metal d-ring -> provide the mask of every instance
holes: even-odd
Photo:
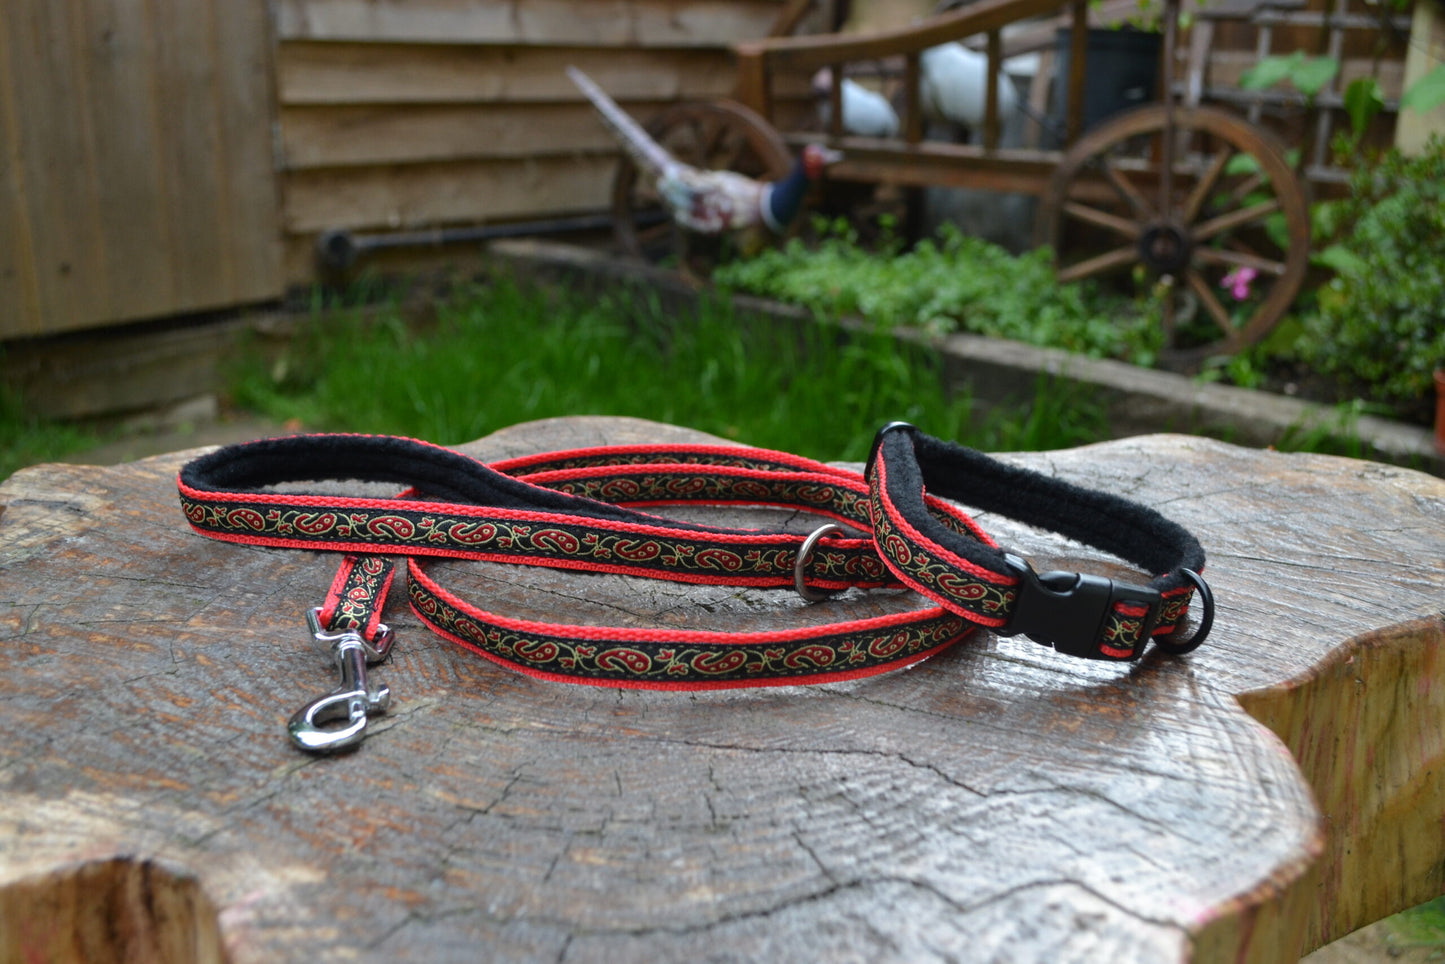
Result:
[[[805,569],[818,542],[825,536],[832,533],[846,533],[841,526],[828,522],[815,530],[807,537],[799,548],[795,559],[794,570],[794,587],[798,594],[807,602],[819,602],[829,598],[842,590],[815,590],[807,586],[805,579]]]
[[[1181,655],[1191,652],[1204,642],[1211,630],[1214,617],[1215,605],[1212,591],[1199,573],[1189,569],[1179,570],[1195,587],[1201,607],[1200,623],[1191,637],[1183,642],[1177,642],[1167,639],[1156,639],[1154,644],[1164,651],[1172,655]]]

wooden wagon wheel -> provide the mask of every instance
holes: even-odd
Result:
[[[1166,345],[1161,359],[1168,367],[1195,369],[1206,357],[1234,353],[1258,341],[1273,328],[1298,293],[1308,265],[1309,224],[1307,198],[1276,137],[1222,110],[1173,108],[1172,166],[1167,178],[1158,162],[1168,121],[1164,105],[1152,105],[1114,117],[1083,137],[1068,151],[1052,177],[1040,209],[1038,240],[1056,251],[1060,281],[1116,275],[1158,294]],[[1084,235],[1092,242],[1092,252],[1079,252]]]
[[[787,175],[794,160],[776,130],[754,111],[730,101],[680,103],[664,110],[646,125],[648,132],[675,157],[684,162],[703,169],[730,170],[762,180],[777,180]],[[614,234],[623,253],[655,263],[674,259],[683,270],[705,275],[723,253],[729,238],[704,237],[679,228],[664,208],[653,184],[624,154],[614,178],[612,207]]]

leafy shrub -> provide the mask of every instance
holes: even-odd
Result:
[[[1445,367],[1445,212],[1445,140],[1435,136],[1421,156],[1409,159],[1392,148],[1373,163],[1361,164],[1352,175],[1350,196],[1327,207],[1324,220],[1340,240],[1322,250],[1316,259],[1334,271],[1336,276],[1317,292],[1317,309],[1301,318],[1304,330],[1297,349],[1305,361],[1363,391],[1369,399],[1392,404],[1411,403],[1430,390],[1433,369]]]
[[[1091,284],[1060,284],[1055,280],[1050,251],[1041,249],[1016,257],[1004,249],[945,225],[936,241],[924,240],[909,252],[899,252],[895,245],[878,254],[859,245],[855,234],[844,225],[831,226],[815,247],[794,239],[781,248],[723,266],[713,276],[717,284],[808,307],[826,316],[858,315],[883,327],[906,325],[941,334],[960,330],[1064,349],[1095,357],[1123,358],[1150,365],[1159,347],[1159,330],[1148,317],[1122,298],[1106,296]]]

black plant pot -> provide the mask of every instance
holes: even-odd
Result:
[[[1087,37],[1086,70],[1083,98],[1082,129],[1087,131],[1113,114],[1154,101],[1158,98],[1162,40],[1160,33],[1129,28],[1089,29]],[[1071,28],[1060,28],[1057,33],[1050,117],[1055,135],[1050,146],[1060,147],[1068,110],[1068,81],[1070,69],[1072,37]]]

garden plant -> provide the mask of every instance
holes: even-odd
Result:
[[[1314,204],[1315,283],[1269,336],[1239,355],[1207,360],[1202,377],[1252,388],[1278,388],[1339,406],[1342,417],[1369,411],[1421,422],[1429,420],[1432,371],[1445,366],[1445,314],[1439,293],[1445,289],[1445,139],[1435,137],[1421,155],[1409,158],[1394,149],[1369,155],[1354,169],[1348,196]],[[949,227],[907,251],[885,230],[882,245],[862,245],[855,229],[843,222],[818,223],[812,244],[796,238],[753,259],[721,266],[714,279],[724,286],[808,307],[823,317],[858,316],[877,325],[914,327],[932,333],[966,331],[1150,366],[1160,347],[1157,307],[1149,294],[1127,299],[1095,281],[1059,285],[1053,278],[1049,251],[1041,249],[1018,256]],[[1248,299],[1251,277],[1238,271],[1223,280],[1230,297]]]

